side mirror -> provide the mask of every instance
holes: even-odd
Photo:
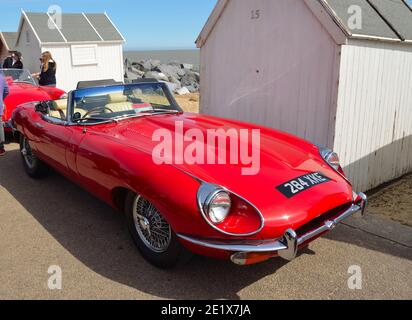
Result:
[[[43,101],[41,102],[37,104],[36,103],[35,109],[38,113],[39,112],[43,114],[47,114],[49,110],[49,106],[48,106],[47,102]]]
[[[75,112],[72,117],[73,122],[74,121],[77,121],[81,119],[82,117],[82,116],[79,112]]]

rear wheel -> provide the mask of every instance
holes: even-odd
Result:
[[[157,267],[167,269],[175,267],[180,262],[187,261],[191,255],[179,242],[176,235],[169,224],[153,204],[140,195],[133,193],[129,193],[126,199],[125,211],[128,228],[135,243],[144,258]]]
[[[35,156],[27,138],[20,134],[20,150],[22,158],[23,165],[26,172],[30,177],[37,179],[43,178],[47,175],[49,171],[49,167],[43,162]]]

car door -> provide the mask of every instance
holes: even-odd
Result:
[[[110,194],[112,187],[120,184],[117,173],[121,171],[120,165],[116,158],[116,154],[113,154],[114,150],[113,143],[110,139],[106,139],[101,133],[100,127],[105,125],[97,126],[80,126],[72,126],[73,134],[69,142],[69,146],[67,150],[67,159],[72,176],[76,176],[76,183],[82,186],[96,196],[104,201],[110,201]]]
[[[37,138],[36,147],[36,151],[43,160],[57,170],[64,174],[68,174],[68,167],[66,157],[67,144],[72,134],[72,130],[66,121],[67,101],[61,101],[59,102],[51,102],[50,108],[47,113],[42,113],[41,116],[35,119],[34,126],[35,134]]]

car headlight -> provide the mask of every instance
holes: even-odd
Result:
[[[205,211],[208,215],[210,219],[214,224],[218,224],[223,222],[227,217],[230,211],[231,207],[231,202],[230,195],[225,191],[221,191],[211,197],[205,205]]]
[[[62,99],[67,99],[68,97],[67,93],[65,93],[61,95],[59,99],[64,100]]]
[[[339,173],[344,176],[344,172],[342,168],[338,154],[327,148],[320,146],[318,146],[319,152],[322,157],[333,169]]]
[[[205,221],[214,229],[224,234],[234,236],[248,236],[256,234],[262,230],[264,223],[263,217],[259,210],[251,203],[237,194],[218,185],[202,182],[197,193],[197,199],[198,207]]]
[[[205,219],[211,224],[216,225],[222,223],[228,216],[230,212],[231,206],[231,201],[230,194],[223,188],[219,186],[211,184],[202,184],[198,192],[198,201],[200,209]]]

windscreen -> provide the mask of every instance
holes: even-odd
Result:
[[[166,86],[162,83],[144,83],[140,84],[123,85],[81,89],[73,92],[72,99],[73,106],[72,111],[73,112],[72,119],[78,121],[105,121],[113,119],[118,119],[148,114],[158,113],[177,112],[181,111],[172,97]]]
[[[2,73],[8,83],[28,83],[37,86],[36,82],[31,75],[27,70],[15,69],[0,69],[0,73]]]

